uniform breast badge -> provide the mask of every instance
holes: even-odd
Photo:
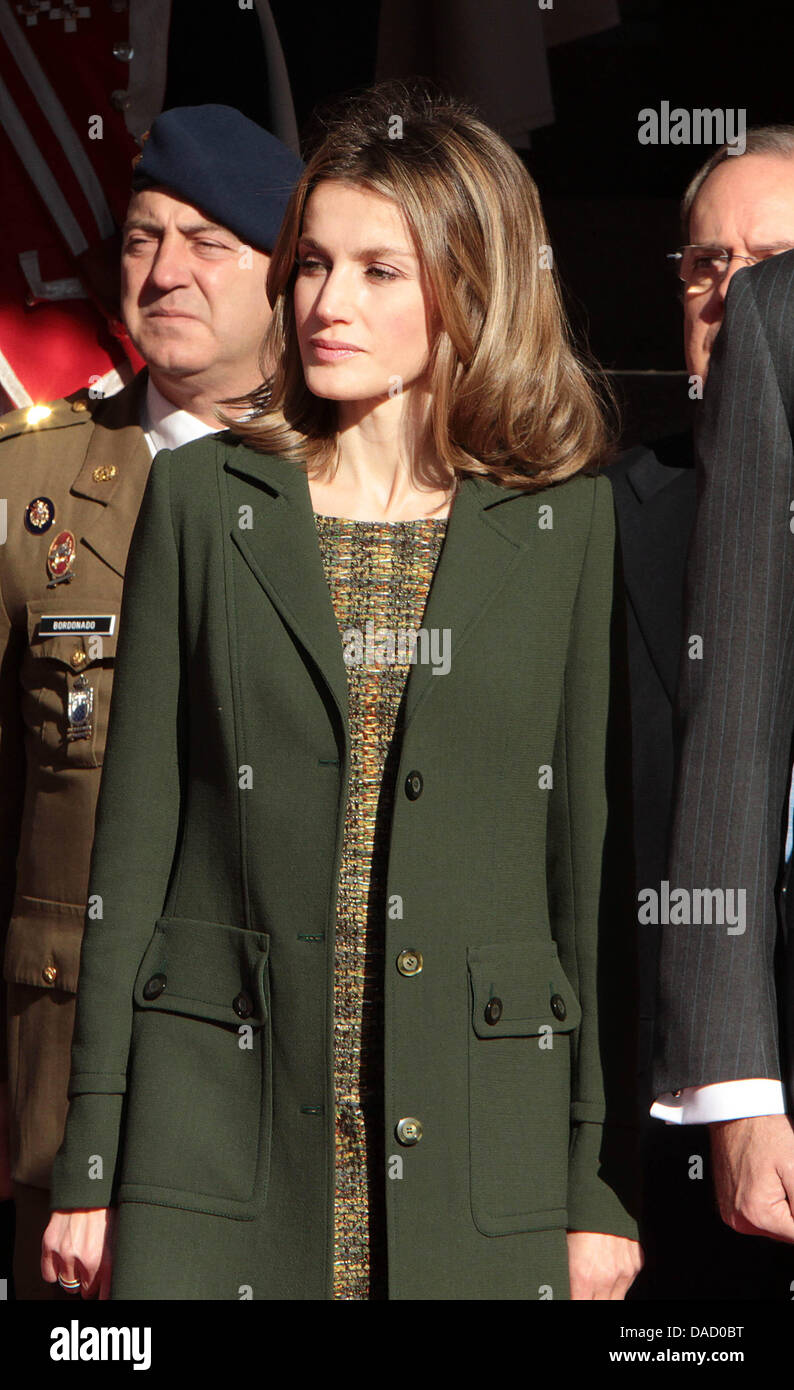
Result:
[[[24,522],[27,530],[32,534],[42,534],[47,531],[54,522],[55,510],[52,500],[43,496],[32,499],[25,509]]]
[[[68,582],[75,576],[72,566],[76,556],[76,543],[74,535],[69,530],[64,530],[55,537],[49,548],[47,556],[47,569],[51,576],[48,588],[56,587],[58,584]]]
[[[93,689],[82,673],[76,678],[72,687],[68,693],[68,715],[67,738],[69,742],[81,739],[90,738],[93,730],[92,720],[93,708]]]

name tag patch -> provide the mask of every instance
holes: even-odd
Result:
[[[56,614],[54,615],[42,615],[39,620],[38,637],[57,635],[73,635],[82,633],[108,635],[114,635],[116,615],[74,615]]]

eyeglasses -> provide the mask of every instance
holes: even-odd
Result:
[[[722,282],[733,260],[740,260],[750,266],[781,252],[784,248],[775,249],[759,256],[740,255],[729,249],[706,245],[685,245],[675,252],[667,254],[667,259],[672,262],[677,262],[678,275],[691,293],[700,293],[713,288]]]

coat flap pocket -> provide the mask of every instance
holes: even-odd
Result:
[[[43,988],[76,993],[85,913],[85,906],[68,904],[17,895],[6,940],[4,964],[5,981]]]
[[[581,1023],[581,1008],[575,993],[561,966],[554,941],[532,941],[518,944],[491,945],[468,948],[467,955],[472,1001],[472,1024],[477,1037],[484,1038],[536,1035],[549,1029],[554,1033],[570,1032]]]
[[[269,951],[269,935],[229,925],[184,918],[161,918],[156,923],[154,933],[140,965],[134,987],[134,1001],[139,1008],[181,1014],[240,1027],[243,1023],[259,1028],[266,1022],[268,1014],[268,984],[265,978]]]

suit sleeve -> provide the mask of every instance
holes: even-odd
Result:
[[[139,965],[165,901],[178,837],[184,707],[181,693],[179,564],[170,507],[170,455],[166,450],[154,460],[129,552],[119,627],[116,672],[89,879],[89,896],[81,958],[69,1091],[70,1103],[64,1139],[54,1163],[50,1209],[108,1206],[111,1201],[116,1173],[132,1020],[133,987]]]
[[[670,924],[662,923],[654,1084],[655,1094],[731,1080],[781,1077],[775,962],[778,933],[776,889],[783,848],[794,707],[794,537],[791,530],[794,471],[791,437],[779,378],[767,331],[790,310],[790,290],[780,291],[778,276],[792,277],[785,256],[763,265],[763,281],[742,270],[733,281],[710,372],[701,433],[698,513],[687,573],[687,607],[676,713],[681,748],[669,873],[669,892],[684,890]],[[755,288],[773,289],[762,317]],[[715,907],[697,909],[706,889]],[[714,891],[724,899],[719,921]]]
[[[556,792],[550,802],[548,878],[551,919],[563,966],[578,990],[583,1017],[573,1043],[571,1083],[571,1133],[568,1182],[568,1229],[610,1233],[637,1239],[638,1182],[636,1068],[637,1058],[637,969],[634,913],[628,670],[621,565],[610,483],[601,477],[595,481],[592,520],[573,615],[554,763]]]

